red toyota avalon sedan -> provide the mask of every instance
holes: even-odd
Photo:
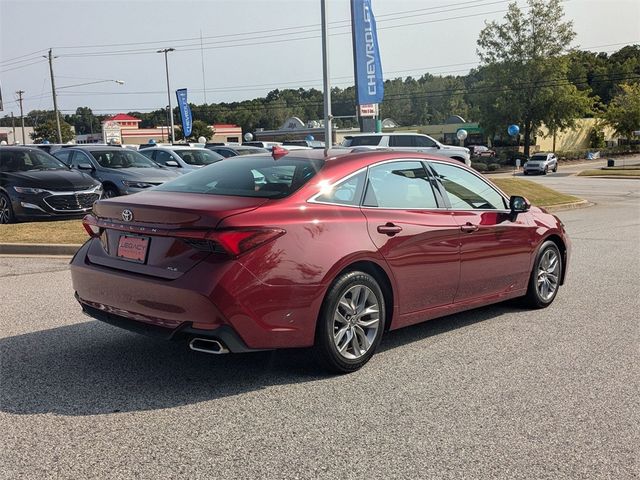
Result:
[[[92,317],[131,330],[172,339],[186,339],[193,350],[215,354],[295,347],[312,347],[320,363],[334,372],[351,372],[361,367],[372,357],[384,332],[457,312],[518,297],[532,309],[550,306],[565,278],[571,245],[560,219],[516,196],[509,198],[485,178],[458,162],[412,152],[385,151],[350,153],[316,150],[286,152],[276,148],[274,153],[246,156],[218,162],[136,195],[98,201],[83,224],[91,237],[76,254],[71,265],[74,290],[84,312]]]

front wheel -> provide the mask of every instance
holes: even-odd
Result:
[[[555,298],[557,294],[562,276],[562,261],[560,252],[556,244],[552,241],[548,240],[542,244],[538,251],[530,277],[527,292],[523,298],[523,302],[525,306],[538,309],[545,308],[551,304]]]
[[[558,169],[558,165],[556,164],[553,169],[552,171],[555,173],[556,173]]]
[[[9,197],[3,193],[0,193],[0,224],[9,224],[15,222],[15,218],[11,203]]]
[[[103,191],[102,198],[108,199],[109,198],[113,198],[119,195],[118,191],[114,188],[110,186],[106,186]]]
[[[385,324],[385,301],[380,287],[375,279],[369,274],[359,271],[354,271],[343,274],[335,280],[324,300],[318,320],[314,349],[316,357],[321,365],[328,370],[335,373],[349,373],[359,369],[371,359],[381,339]]]

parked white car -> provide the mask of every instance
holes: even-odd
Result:
[[[531,173],[537,173],[546,174],[550,171],[556,172],[558,168],[558,157],[553,153],[536,153],[530,157],[530,159],[524,164],[523,171],[524,175],[527,175]]]
[[[356,149],[392,149],[398,151],[411,151],[439,155],[451,158],[464,163],[470,166],[470,150],[464,147],[445,145],[430,137],[424,134],[391,132],[393,133],[370,133],[345,136],[341,146],[345,148]]]

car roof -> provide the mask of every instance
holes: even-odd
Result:
[[[84,150],[102,150],[106,151],[119,150],[134,151],[131,149],[126,149],[120,146],[114,145],[116,146],[104,145],[95,145],[88,144],[84,145],[76,145],[69,148],[74,148]]]
[[[3,150],[18,151],[36,151],[43,152],[40,148],[33,146],[28,146],[6,145],[2,145],[0,146]]]
[[[369,133],[361,133],[345,135],[345,138],[357,137],[362,136],[380,136],[389,135],[393,136],[412,135],[426,135],[418,132],[371,132]]]

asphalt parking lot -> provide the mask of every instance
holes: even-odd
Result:
[[[361,371],[345,376],[331,377],[317,374],[304,351],[284,351],[232,356],[209,356],[125,332],[82,316],[74,300],[65,259],[0,258],[0,381],[0,429],[3,439],[0,455],[2,478],[248,478],[557,479],[638,478],[640,467],[639,349],[640,273],[640,181],[550,176],[535,179],[595,202],[593,207],[560,212],[574,243],[568,281],[551,307],[542,311],[524,311],[511,304],[500,304],[389,333],[376,357]]]

